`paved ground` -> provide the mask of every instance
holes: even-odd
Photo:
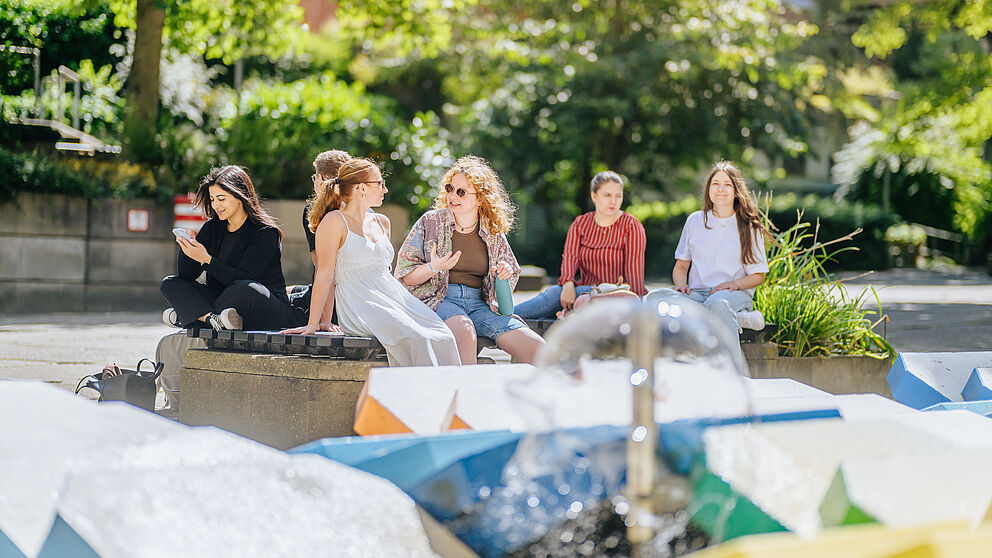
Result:
[[[72,390],[83,375],[98,372],[105,364],[116,363],[133,367],[141,357],[153,357],[158,339],[173,330],[162,324],[158,314],[136,313],[112,313],[108,314],[55,314],[0,317],[0,378],[25,378],[40,379]],[[883,312],[891,318],[887,328],[887,337],[899,351],[945,351],[992,350],[992,277],[978,271],[962,270],[943,272],[912,270],[894,270],[860,277],[847,276],[849,292],[857,292],[871,284],[877,289]],[[659,282],[649,287],[665,286]]]

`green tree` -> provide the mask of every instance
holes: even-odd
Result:
[[[290,0],[260,0],[249,2],[230,0],[188,0],[181,2],[164,2],[160,0],[110,0],[119,27],[133,29],[135,33],[134,60],[127,84],[127,98],[125,122],[125,135],[133,157],[142,160],[157,159],[154,141],[159,103],[158,94],[160,68],[163,43],[179,50],[221,60],[229,64],[248,54],[282,55],[291,48],[302,14],[297,2]]]
[[[651,190],[682,194],[694,184],[696,170],[724,157],[748,164],[759,160],[758,154],[793,156],[806,152],[811,123],[832,107],[826,93],[830,66],[808,43],[819,30],[813,21],[776,0],[575,0],[568,2],[542,2],[534,0],[427,0],[391,3],[341,2],[342,34],[354,37],[352,75],[369,82],[370,91],[402,84],[421,85],[419,100],[438,103],[458,146],[491,159],[520,202],[544,206],[552,231],[563,232],[574,213],[589,208],[588,183],[594,173],[607,167],[629,176],[635,200]],[[374,67],[364,60],[387,61]]]
[[[844,112],[857,121],[851,129],[851,140],[838,155],[834,169],[835,181],[850,187],[855,196],[893,206],[901,215],[936,227],[953,228],[977,239],[988,233],[988,215],[992,198],[992,172],[986,147],[992,134],[992,63],[989,35],[992,30],[992,5],[988,2],[964,2],[940,0],[923,3],[900,1],[872,11],[851,39],[876,65],[868,97],[843,105]]]

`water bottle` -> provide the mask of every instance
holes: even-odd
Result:
[[[512,290],[508,279],[501,279],[497,277],[495,285],[498,307],[499,314],[506,316],[511,316],[514,311],[514,305],[512,295]]]

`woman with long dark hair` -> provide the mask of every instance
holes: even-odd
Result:
[[[703,195],[703,209],[690,214],[684,226],[675,254],[676,261],[673,271],[674,289],[660,289],[647,294],[647,300],[656,300],[660,297],[685,297],[702,304],[734,333],[739,333],[740,323],[755,330],[765,326],[760,313],[752,312],[755,288],[762,283],[768,267],[764,241],[767,232],[755,203],[739,169],[729,161],[721,161],[715,165],[705,181]]]
[[[163,313],[165,323],[179,327],[208,326],[218,329],[272,330],[295,326],[306,321],[306,313],[289,305],[281,263],[281,247],[282,233],[275,221],[262,207],[251,180],[243,168],[231,164],[214,170],[202,180],[196,195],[196,202],[208,218],[194,238],[177,236],[176,240],[180,248],[177,275],[165,277],[160,290],[172,306]],[[205,270],[206,281],[203,285],[196,280]]]

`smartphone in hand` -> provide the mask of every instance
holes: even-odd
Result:
[[[187,240],[192,240],[185,228],[174,228],[172,231],[174,235],[178,238],[183,238]]]

